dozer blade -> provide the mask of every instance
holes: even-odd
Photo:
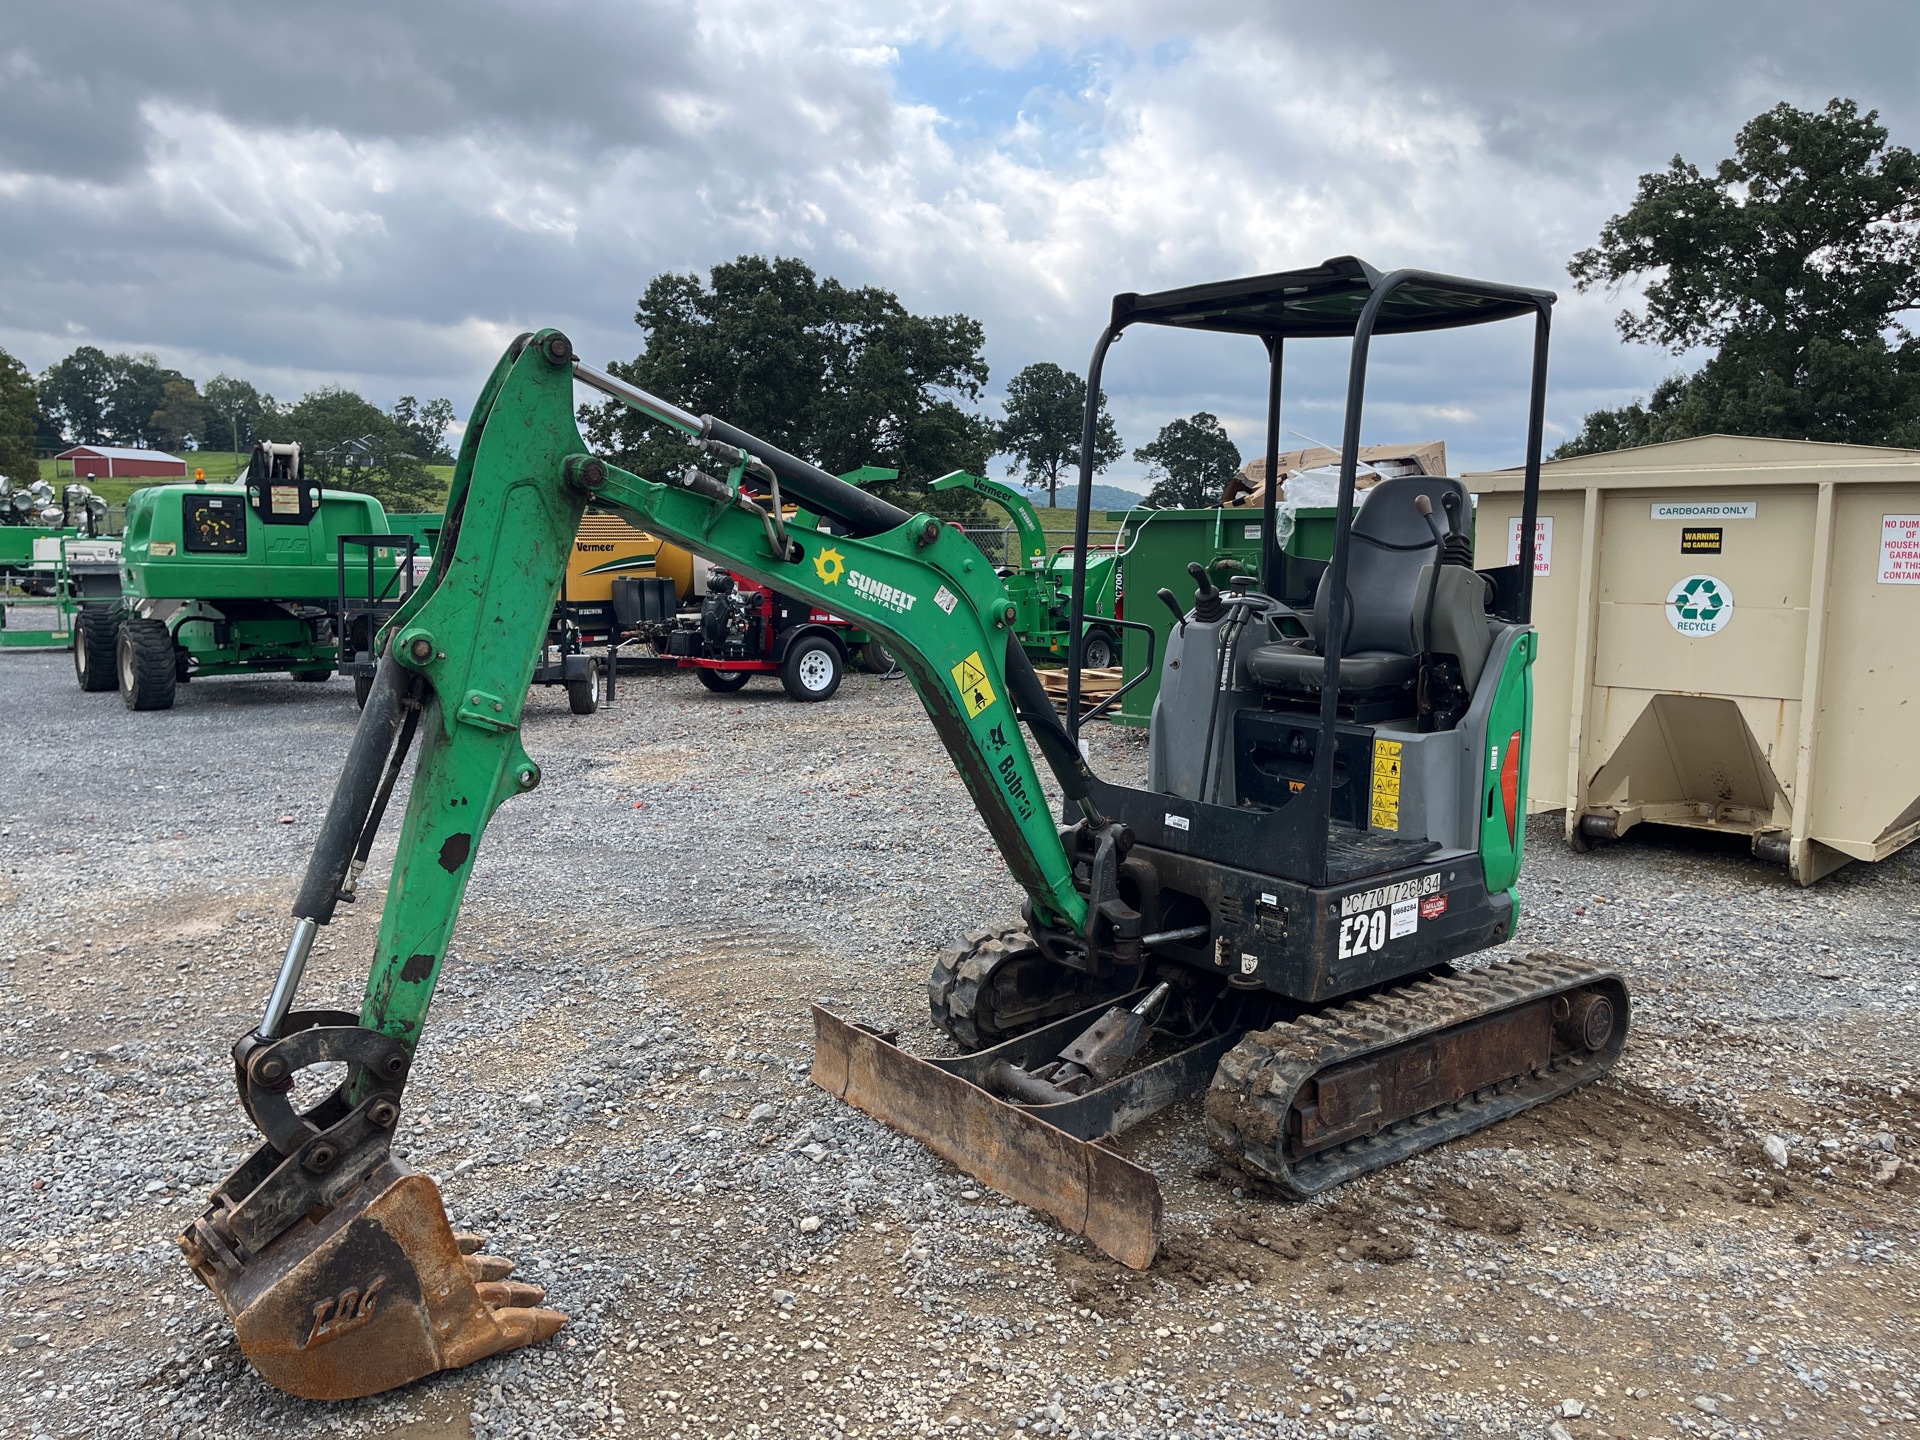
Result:
[[[909,1055],[884,1038],[815,1006],[814,1082],[885,1125],[912,1138],[999,1193],[1048,1214],[1069,1231],[1086,1236],[1100,1250],[1133,1269],[1147,1269],[1158,1251],[1163,1206],[1160,1188],[1153,1173],[1096,1142],[1081,1139],[931,1062]]]
[[[178,1241],[199,1278],[217,1295],[233,1320],[240,1347],[261,1376],[282,1390],[311,1400],[365,1397],[506,1350],[543,1341],[562,1328],[568,1317],[540,1306],[541,1288],[508,1279],[511,1261],[478,1253],[479,1238],[453,1232],[434,1181],[389,1159],[318,1220],[303,1220],[279,1236],[259,1256],[241,1261],[221,1244],[214,1212],[190,1229]]]

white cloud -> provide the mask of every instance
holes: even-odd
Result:
[[[1644,391],[1678,362],[1613,336],[1617,298],[1567,294],[1564,263],[1673,151],[1717,159],[1740,122],[1778,97],[1815,105],[1832,92],[1895,106],[1895,139],[1915,140],[1902,72],[1915,25],[1900,6],[1813,22],[1777,0],[1671,9],[1632,1],[1600,15],[1490,2],[1466,25],[1444,6],[1381,4],[1356,28],[1350,11],[1199,0],[1063,4],[986,0],[796,6],[781,0],[714,0],[693,8],[609,1],[390,8],[362,0],[286,8],[250,31],[223,0],[204,0],[195,86],[177,84],[176,38],[141,7],[75,0],[0,38],[19,113],[0,95],[0,196],[17,222],[0,230],[0,342],[42,367],[79,341],[154,349],[192,374],[254,374],[284,394],[330,380],[375,397],[445,393],[464,407],[507,338],[538,323],[561,324],[596,359],[633,353],[632,300],[659,270],[701,268],[746,250],[799,255],[850,282],[886,285],[917,311],[965,311],[985,321],[996,385],[1035,358],[1081,368],[1113,294],[1316,262],[1332,253],[1559,286],[1551,424],[1559,434],[1590,407]],[[1369,439],[1445,430],[1460,464],[1506,463],[1517,450],[1527,336],[1382,346],[1371,391]],[[1139,334],[1116,351],[1107,386],[1129,447],[1178,414],[1212,409],[1246,449],[1260,441],[1263,380],[1253,342]],[[968,121],[903,79],[945,66],[1040,76]],[[1289,357],[1289,424],[1336,427],[1344,357],[1302,349]],[[96,77],[58,132],[38,130],[28,92],[84,49]]]

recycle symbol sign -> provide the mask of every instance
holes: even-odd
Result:
[[[1667,618],[1675,630],[1684,635],[1701,636],[1717,634],[1731,620],[1734,604],[1731,588],[1722,580],[1714,576],[1699,574],[1686,577],[1677,583],[1668,595],[1666,606]]]

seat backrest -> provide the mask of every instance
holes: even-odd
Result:
[[[1400,476],[1383,480],[1367,491],[1352,520],[1348,567],[1343,653],[1419,654],[1416,601],[1422,567],[1437,559],[1437,547],[1426,521],[1415,508],[1415,497],[1425,493],[1445,529],[1444,495],[1457,495],[1456,513],[1466,522],[1469,495],[1460,480],[1439,476]],[[1325,649],[1332,571],[1329,566],[1318,586],[1309,626],[1316,644]]]

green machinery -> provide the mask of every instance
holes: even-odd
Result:
[[[116,604],[86,605],[76,621],[74,648],[76,678],[86,691],[118,689],[129,709],[171,709],[177,685],[201,676],[284,673],[311,683],[331,679],[340,660],[343,606],[390,611],[409,578],[399,572],[406,543],[378,547],[389,528],[381,502],[365,494],[321,489],[303,479],[298,445],[260,444],[243,483],[154,486],[130,497],[121,555],[122,597]],[[357,543],[370,546],[364,564],[341,564],[343,549]]]
[[[46,480],[21,488],[0,477],[0,650],[65,650],[72,644],[74,622],[83,603],[106,603],[119,593],[119,542],[100,533],[109,507],[84,484],[66,483],[57,494]]]
[[[1190,601],[1158,593],[1173,613],[1142,787],[1096,775],[1077,746],[1077,663],[1063,723],[1019,639],[1007,584],[970,541],[928,514],[909,514],[715,417],[697,415],[578,361],[565,335],[549,329],[514,342],[471,411],[431,572],[382,628],[375,679],[293,909],[291,933],[261,1020],[232,1049],[241,1103],[262,1138],[177,1242],[232,1318],[242,1350],[270,1382],[309,1398],[361,1396],[553,1335],[566,1318],[449,1224],[436,1186],[390,1153],[411,1070],[482,836],[495,809],[544,778],[522,741],[521,714],[575,531],[589,503],[776,591],[833,611],[888,642],[1026,900],[1019,920],[982,926],[937,960],[927,985],[933,1018],[967,1054],[920,1060],[880,1034],[815,1007],[815,1082],[1136,1267],[1154,1259],[1163,1207],[1157,1181],[1114,1143],[1134,1123],[1186,1097],[1203,1096],[1205,1134],[1227,1166],[1300,1198],[1556,1097],[1606,1072],[1624,1044],[1628,995],[1616,974],[1552,955],[1456,972],[1451,963],[1511,939],[1517,925],[1532,687],[1531,561],[1480,573],[1463,534],[1465,487],[1443,476],[1394,477],[1353,507],[1354,470],[1344,466],[1330,562],[1305,610],[1280,601],[1272,507],[1264,511],[1260,569],[1223,591],[1196,562]],[[1117,300],[1089,371],[1094,397],[1107,348],[1128,325],[1157,324],[1261,339],[1270,358],[1269,448],[1275,447],[1284,341],[1344,336],[1352,348],[1345,453],[1357,449],[1369,344],[1379,336],[1518,318],[1535,329],[1523,541],[1537,498],[1550,292],[1408,271],[1384,273],[1347,257],[1298,271]],[[390,795],[418,750],[364,995],[355,1010],[295,1008],[317,931],[357,895]],[[591,454],[576,425],[575,383],[587,384],[691,442],[695,463],[655,483]],[[1085,622],[1087,485],[1082,483],[1069,634]],[[301,1071],[345,1066],[345,1079],[304,1112],[291,1102]],[[829,532],[786,524],[788,502],[830,520]]]
[[[1074,559],[1072,553],[1051,554],[1034,506],[1018,491],[1001,483],[957,470],[930,483],[930,490],[968,490],[1007,512],[1015,538],[1006,548],[997,571],[1017,612],[1013,627],[1031,657],[1064,660],[1068,649],[1067,613],[1070,603]],[[1118,552],[1099,548],[1087,556],[1088,593],[1083,662],[1092,669],[1115,664],[1120,652],[1119,628],[1110,623],[1120,612]]]

